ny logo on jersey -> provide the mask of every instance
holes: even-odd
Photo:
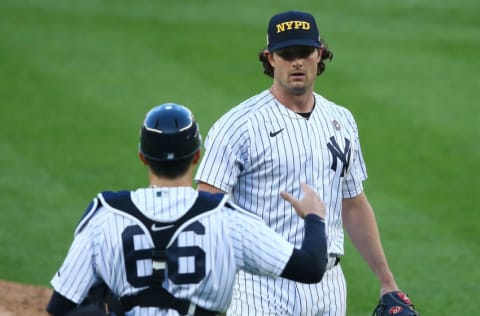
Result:
[[[331,168],[333,171],[337,171],[337,162],[339,159],[342,164],[342,168],[340,176],[343,177],[348,169],[350,161],[351,154],[351,150],[350,141],[345,137],[345,146],[343,150],[340,147],[336,141],[334,136],[330,137],[330,141],[327,145],[329,150],[332,155],[332,163]]]

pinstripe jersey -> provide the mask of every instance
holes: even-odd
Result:
[[[230,194],[232,198],[238,205],[259,215],[272,228],[298,247],[303,239],[303,220],[295,215],[294,209],[280,197],[278,192],[285,190],[289,192],[296,198],[300,198],[302,192],[299,182],[304,181],[317,191],[327,206],[326,229],[328,249],[330,254],[343,255],[344,235],[341,214],[342,198],[355,197],[363,191],[362,181],[367,177],[365,164],[362,156],[356,123],[351,113],[345,108],[334,103],[314,92],[315,106],[308,119],[288,109],[277,101],[269,90],[265,90],[228,111],[211,128],[205,141],[205,153],[194,179],[210,184]],[[249,293],[251,306],[265,305],[265,299],[251,293],[251,287],[258,286],[253,291],[263,294],[269,303],[275,301],[275,306],[281,305],[276,312],[297,313],[282,304],[292,299],[288,288],[302,285],[291,285],[292,281],[283,280],[271,281],[267,278],[258,277],[239,273],[238,290]],[[303,310],[307,309],[306,315],[312,314],[313,307],[308,307],[308,302],[321,301],[320,295],[327,295],[323,289],[299,299],[307,304]],[[279,295],[281,286],[287,287],[286,292]],[[343,273],[338,285],[344,287]],[[243,311],[244,315],[256,313]],[[330,279],[327,272],[325,279]],[[281,282],[276,284],[267,282]]]
[[[167,257],[177,263],[174,283],[169,270],[163,285],[168,291],[178,298],[189,299],[195,304],[207,309],[217,311],[225,311],[230,303],[235,276],[238,270],[242,269],[271,276],[277,276],[281,274],[293,251],[293,246],[263,223],[261,219],[231,203],[224,205],[228,197],[224,197],[222,202],[216,208],[191,218],[177,229],[168,244]],[[133,294],[144,288],[141,281],[152,275],[152,260],[144,255],[146,249],[151,250],[154,244],[147,228],[135,217],[111,207],[100,193],[93,201],[76,229],[73,242],[62,265],[50,282],[56,291],[73,302],[79,303],[84,300],[92,286],[103,280],[118,297]],[[145,188],[130,192],[130,197],[133,203],[146,217],[162,223],[172,223],[180,218],[191,208],[199,193],[189,186],[176,188]],[[135,307],[126,315],[177,315],[176,311],[162,311],[157,308]],[[126,255],[125,250],[128,244],[132,245],[130,255]]]

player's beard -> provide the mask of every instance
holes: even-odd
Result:
[[[287,94],[297,96],[303,95],[309,91],[309,87],[303,82],[302,84],[298,82],[291,82],[287,81],[277,80],[277,81],[282,88]]]
[[[304,72],[303,78],[299,78],[287,73],[283,73],[279,72],[280,73],[274,73],[274,84],[279,88],[285,93],[294,96],[301,96],[309,93],[313,91],[314,83],[314,79],[312,80],[308,72]]]
[[[290,87],[288,90],[289,94],[297,96],[304,95],[307,91],[307,90],[306,86],[302,86],[300,87]]]
[[[304,95],[310,92],[313,88],[314,82],[310,78],[307,72],[301,80],[289,77],[285,83],[285,87],[287,91],[290,95],[299,96]]]

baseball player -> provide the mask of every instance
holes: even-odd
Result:
[[[252,273],[285,278],[305,283],[319,282],[325,271],[327,262],[326,239],[324,227],[325,207],[314,191],[303,183],[303,196],[300,200],[285,192],[279,194],[297,211],[305,228],[305,238],[296,248],[267,226],[260,218],[228,201],[228,196],[197,191],[191,187],[193,171],[199,161],[201,140],[198,126],[190,110],[180,105],[168,103],[157,106],[147,113],[141,131],[139,153],[141,161],[148,167],[150,186],[133,191],[103,192],[93,199],[75,231],[74,239],[66,258],[51,282],[54,291],[46,310],[53,315],[65,315],[87,300],[93,302],[89,293],[96,292],[105,284],[106,294],[101,295],[117,315],[215,315],[226,310],[230,303],[236,274],[240,268]]]
[[[319,315],[340,316],[346,314],[346,282],[339,262],[344,253],[344,226],[359,251],[380,281],[381,293],[397,290],[397,285],[387,263],[381,244],[374,214],[363,190],[362,182],[368,177],[360,146],[357,124],[349,110],[326,99],[314,91],[315,78],[325,70],[325,60],[331,60],[333,55],[319,34],[314,16],[305,12],[289,11],[274,15],[269,22],[267,32],[267,48],[258,53],[266,74],[274,79],[271,87],[246,100],[223,115],[210,129],[205,144],[205,154],[196,175],[199,190],[229,193],[235,202],[246,209],[253,210],[273,229],[298,247],[302,243],[305,229],[304,222],[296,216],[292,206],[280,199],[276,193],[281,188],[285,188],[297,198],[302,194],[299,180],[308,184],[318,192],[327,206],[326,228],[329,260],[327,270],[321,282],[314,284],[301,284],[271,276],[258,276],[245,271],[238,274],[232,303],[226,315]]]

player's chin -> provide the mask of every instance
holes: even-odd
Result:
[[[300,85],[296,84],[292,84],[290,87],[289,92],[294,95],[302,95],[306,93],[307,91],[307,89],[305,85],[303,84]]]

